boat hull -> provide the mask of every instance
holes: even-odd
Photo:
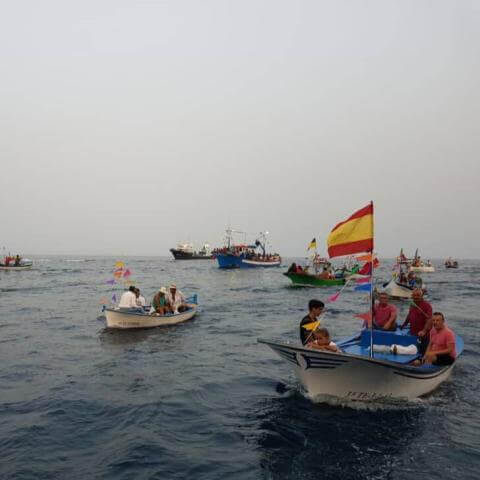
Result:
[[[271,342],[258,339],[260,343],[266,344],[277,354],[293,366],[296,376],[311,397],[322,396],[331,396],[343,399],[367,401],[386,399],[413,399],[426,395],[434,390],[449,377],[452,371],[453,365],[442,367],[416,367],[350,354],[317,351],[287,344]]]
[[[409,271],[417,273],[433,273],[435,272],[435,268],[432,266],[420,266],[414,267],[416,266],[410,266],[409,269]]]
[[[281,264],[281,260],[268,262],[266,261],[260,261],[247,259],[245,255],[218,254],[217,253],[216,258],[218,262],[219,268],[229,269],[240,268],[260,268],[279,267]]]
[[[386,293],[389,297],[397,299],[411,299],[413,288],[398,284],[393,278],[390,282],[383,287],[378,289],[378,293]]]
[[[324,279],[319,278],[313,275],[307,274],[291,273],[287,272],[282,274],[291,280],[294,285],[299,286],[304,286],[323,287],[344,285],[346,281],[344,278]]]
[[[170,251],[175,259],[176,260],[209,260],[214,258],[213,255],[205,255],[199,254],[195,252],[187,252],[180,250],[171,248]]]
[[[0,265],[0,270],[9,271],[17,271],[28,270],[32,269],[32,266],[34,265],[28,265],[12,266],[8,266]]]
[[[190,309],[181,313],[164,315],[160,316],[141,313],[132,312],[119,309],[105,309],[106,321],[107,328],[118,329],[152,328],[162,326],[172,325],[185,322],[193,318],[197,312],[197,305],[189,304]]]

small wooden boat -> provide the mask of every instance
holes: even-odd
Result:
[[[373,330],[373,340],[372,342],[370,330],[363,329],[358,335],[336,342],[342,353],[337,353],[311,349],[284,342],[276,342],[258,339],[258,342],[267,345],[284,360],[291,364],[299,380],[308,393],[310,397],[324,396],[357,401],[375,401],[387,399],[413,399],[425,395],[434,390],[451,375],[454,365],[444,366],[423,365],[418,367],[409,364],[421,354],[409,354],[403,355],[390,353],[392,349],[387,348],[385,353],[375,353],[371,356],[370,347],[384,346],[391,347],[395,345],[406,346],[417,345],[417,338],[406,331],[387,332],[378,330]],[[457,359],[463,349],[463,339],[457,335],[456,340]]]
[[[302,273],[286,272],[282,274],[290,279],[295,286],[305,286],[322,287],[344,285],[346,281],[345,278],[319,278],[319,276],[306,273]]]
[[[453,260],[450,258],[445,261],[445,267],[448,268],[457,269],[459,265],[458,266],[458,261],[454,260]]]
[[[111,308],[106,308],[105,311],[107,328],[123,329],[148,328],[171,325],[182,323],[191,319],[197,314],[197,303],[189,303],[187,311],[171,314],[161,315],[138,311],[133,311],[129,309]]]
[[[386,283],[381,287],[376,290],[376,294],[382,293],[386,293],[390,298],[402,300],[403,299],[411,299],[412,293],[415,288],[422,288],[423,291],[426,292],[426,285],[422,282],[421,286],[419,285],[414,287],[397,282],[394,278],[391,281]]]

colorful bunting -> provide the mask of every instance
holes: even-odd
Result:
[[[106,283],[113,286],[116,282],[115,283],[115,279],[110,279],[112,280],[107,280]]]
[[[124,279],[125,278],[131,276],[131,271],[128,269],[127,268],[123,274]]]
[[[117,279],[122,277],[122,271],[115,271],[113,275],[114,275],[115,279],[116,277]]]
[[[121,268],[120,269],[124,267],[125,267],[125,266],[124,262],[120,261],[118,261],[115,263],[115,267],[117,268]]]
[[[309,331],[315,330],[320,324],[320,321],[317,321],[302,325],[302,329],[303,328]]]
[[[367,283],[359,285],[354,288],[355,291],[366,291],[370,292],[372,285],[371,283]]]
[[[357,284],[368,283],[371,281],[371,277],[363,277],[365,278],[360,278],[356,279],[356,282]]]
[[[334,302],[339,298],[340,292],[337,292],[337,293],[329,297],[327,301],[330,302]]]
[[[372,319],[372,317],[371,312],[365,312],[367,313],[353,315],[356,319],[357,318],[364,320],[364,326],[366,326],[370,327]]]
[[[370,262],[372,261],[372,254],[367,254],[356,257],[356,259],[357,261]]]

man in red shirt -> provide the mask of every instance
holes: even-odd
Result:
[[[396,330],[396,324],[397,310],[395,306],[388,303],[388,295],[385,293],[380,293],[379,298],[379,303],[375,305],[373,313],[374,313],[374,326],[379,329],[386,330]]]
[[[414,289],[412,293],[412,298],[413,302],[411,303],[407,317],[401,327],[403,329],[408,324],[410,324],[410,334],[419,336],[420,344],[419,349],[421,353],[424,353],[428,344],[428,334],[431,329],[432,323],[432,307],[429,302],[425,301],[423,298],[423,290],[419,289]]]
[[[430,339],[428,347],[423,359],[425,364],[431,364],[441,366],[450,365],[454,362],[456,357],[455,342],[455,335],[453,331],[446,326],[443,314],[439,312],[435,312],[432,317],[433,327],[430,332]]]

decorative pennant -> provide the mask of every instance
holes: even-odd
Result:
[[[115,271],[113,275],[114,275],[114,277],[118,279],[122,277],[122,271]]]
[[[329,302],[334,302],[338,299],[340,295],[340,291],[335,294],[331,296],[326,300]]]
[[[128,269],[126,269],[123,274],[124,279],[125,278],[131,276],[131,271]]]
[[[106,281],[106,283],[113,286],[116,282],[115,283],[115,279],[111,279],[111,280]]]
[[[309,331],[315,330],[320,324],[320,321],[317,321],[302,325],[302,329],[303,328]]]
[[[370,327],[371,325],[372,319],[371,312],[365,312],[367,313],[357,314],[353,316],[356,318],[358,318],[363,320],[364,321],[363,325],[366,326]]]
[[[367,283],[359,285],[354,288],[355,291],[366,291],[370,292],[372,286],[371,283]]]
[[[366,277],[364,278],[360,278],[356,279],[356,282],[354,282],[358,284],[369,283],[371,281],[371,277]]]

